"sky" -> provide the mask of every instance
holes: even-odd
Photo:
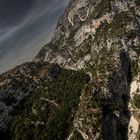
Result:
[[[62,14],[67,5],[69,0],[0,0],[0,73],[2,73],[10,69],[27,61],[31,61],[39,51],[42,47],[50,41],[59,18]]]

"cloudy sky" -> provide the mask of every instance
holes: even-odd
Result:
[[[27,61],[31,61],[33,58],[41,48],[44,45],[51,39],[52,35],[58,19],[63,12],[67,5],[69,0],[0,0],[0,73],[4,72],[14,67],[15,66]]]

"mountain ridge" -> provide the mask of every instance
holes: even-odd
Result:
[[[26,80],[28,89],[28,79],[32,84],[32,78],[39,80],[39,93],[34,92],[35,88],[28,100],[20,106],[26,106],[24,110],[18,109],[21,114],[25,114],[24,120],[20,114],[19,114],[12,119],[11,129],[12,133],[12,138],[17,140],[21,139],[26,140],[33,138],[36,140],[40,140],[44,139],[53,140],[65,139],[70,140],[102,140],[127,140],[140,139],[139,130],[139,109],[140,81],[139,77],[140,57],[140,4],[138,0],[102,0],[98,1],[94,0],[71,0],[63,15],[58,22],[54,35],[50,43],[44,46],[31,63],[25,64],[22,66],[27,65],[23,71],[23,77],[20,77],[22,83],[22,79]],[[0,76],[0,81],[4,82],[7,79],[12,75],[18,78],[22,70],[19,70],[16,75],[12,70]],[[10,94],[8,86],[4,83],[2,86],[0,82],[1,90],[5,87],[6,93]],[[30,132],[23,132],[26,127],[29,129],[33,127]],[[59,106],[60,101],[60,110],[56,111],[55,106]],[[41,106],[45,108],[46,112],[41,112]],[[45,75],[48,80],[45,85],[44,79]],[[29,70],[28,76],[26,78],[26,69]],[[49,78],[46,72],[53,74]],[[47,104],[41,100],[45,98]],[[53,104],[54,106],[50,106],[47,108],[48,104]],[[10,86],[13,81],[13,78],[9,84]],[[64,131],[65,123],[67,130]],[[18,70],[21,66],[20,66],[14,70]],[[46,114],[46,119],[42,114]],[[59,121],[59,116],[64,116],[60,119]],[[36,127],[31,126],[35,124]],[[47,69],[51,66],[50,70]],[[136,125],[133,125],[134,121]]]

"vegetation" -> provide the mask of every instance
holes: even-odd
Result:
[[[58,77],[52,77],[54,78],[49,80],[42,86],[44,87],[35,92],[28,98],[28,102],[23,102],[12,122],[11,129],[12,136],[13,140],[28,140],[32,139],[37,140],[61,140],[66,139],[72,127],[72,121],[79,102],[79,97],[84,86],[89,80],[88,76],[82,72],[77,72],[69,70],[62,70]]]
[[[115,15],[112,22],[108,24],[107,22],[101,23],[99,27],[100,28],[97,28],[95,36],[95,41],[98,43],[103,42],[101,41],[106,42],[106,38],[109,37],[114,38],[119,37],[119,38],[126,34],[126,25],[132,21],[132,17],[128,15],[130,14],[126,12],[122,12],[120,13]],[[133,36],[131,35],[135,36],[132,34],[131,34],[128,36]]]
[[[131,60],[131,74],[132,78],[136,76],[138,73],[139,68],[138,63],[138,61],[137,60],[133,60],[132,62]]]
[[[140,125],[136,134],[136,136],[137,140],[140,140]]]
[[[110,25],[109,23],[109,29],[111,29],[109,32],[110,36],[114,35],[112,36],[117,37],[121,37],[126,34],[126,25],[132,21],[132,17],[130,17],[128,12],[121,12],[120,14],[116,14],[116,15],[111,23]]]
[[[135,108],[140,108],[140,95],[135,95],[132,101],[132,106]]]
[[[132,49],[139,55],[140,55],[140,45],[136,46],[131,46]]]
[[[110,0],[101,0],[103,1],[99,2],[94,12],[92,17],[95,17],[97,19],[101,17],[104,13],[111,11],[111,7]]]
[[[80,47],[77,48],[74,55],[76,57],[73,58],[73,62],[77,62],[75,61],[78,60],[80,58],[82,58],[87,55],[91,53],[92,39],[93,38],[89,35],[90,36],[86,39],[85,40],[80,46]],[[79,48],[80,48],[80,49],[79,50]]]

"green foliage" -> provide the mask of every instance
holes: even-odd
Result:
[[[126,34],[126,25],[130,22],[132,21],[132,17],[129,16],[128,12],[122,12],[118,14],[116,14],[116,15],[111,23],[110,25],[109,23],[109,27],[110,31],[109,32],[111,33],[108,33],[112,36],[113,35],[115,37],[121,37]]]
[[[97,108],[101,108],[102,102],[103,101],[99,98],[94,98],[94,99],[91,103],[92,107],[96,109]]]
[[[103,0],[99,2],[93,14],[93,17],[94,15],[96,19],[100,18],[103,14],[110,11],[111,9],[111,7],[110,0]]]
[[[31,140],[29,139],[38,140],[61,140],[66,139],[72,126],[73,117],[78,105],[81,92],[85,84],[89,81],[89,77],[85,74],[82,72],[77,72],[70,70],[62,70],[61,72],[56,79],[51,79],[49,80],[44,84],[42,89],[40,89],[34,93],[28,98],[26,102],[23,102],[23,104],[18,110],[18,112],[13,119],[11,128],[12,136],[13,140]],[[57,103],[59,105],[58,106],[52,103],[53,102]],[[47,101],[46,100],[42,100],[42,98],[47,99]],[[47,102],[50,101],[53,101],[51,102]]]
[[[139,68],[138,63],[138,61],[137,60],[133,61],[135,60],[131,61],[131,74],[132,78],[136,76],[138,73]]]
[[[132,17],[130,16],[129,16],[128,12],[122,12],[120,13],[115,15],[112,22],[108,24],[107,22],[102,23],[96,31],[95,38],[94,40],[98,43],[103,42],[101,41],[106,42],[106,38],[110,36],[111,38],[122,37],[124,35],[126,35],[126,25],[130,22],[132,21]],[[131,37],[133,35],[134,37],[134,34],[131,34],[128,36]]]
[[[136,46],[131,46],[132,49],[139,55],[140,55],[140,45]]]
[[[131,102],[133,107],[140,108],[140,95],[135,95],[132,101]]]
[[[135,38],[137,35],[135,31],[132,31],[128,32],[126,36],[130,39],[133,38]]]

